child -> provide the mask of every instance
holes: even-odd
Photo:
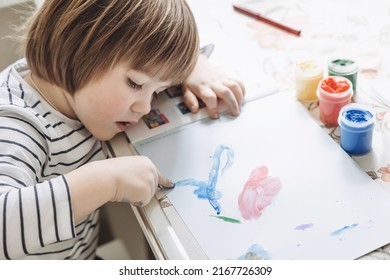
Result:
[[[147,204],[153,196],[158,183],[170,189],[172,183],[162,175],[148,158],[141,156],[108,158],[104,142],[138,121],[142,116],[150,111],[150,102],[153,95],[175,84],[183,83],[186,103],[194,113],[199,109],[196,96],[204,101],[212,118],[217,118],[216,102],[218,97],[226,102],[233,115],[238,115],[244,96],[244,88],[241,82],[229,79],[212,69],[204,55],[199,55],[199,41],[194,18],[184,0],[105,0],[47,0],[30,22],[25,44],[25,59],[18,61],[2,73],[0,98],[0,259],[94,259],[98,238],[98,209],[108,201],[127,202],[140,206]]]

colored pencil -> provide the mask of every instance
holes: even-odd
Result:
[[[299,30],[294,29],[282,24],[270,19],[263,16],[258,13],[246,8],[240,7],[236,5],[233,5],[234,10],[240,13],[256,19],[263,22],[282,30],[288,32],[297,36],[301,36],[301,31]]]

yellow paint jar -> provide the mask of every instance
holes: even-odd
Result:
[[[314,101],[318,99],[317,94],[318,85],[323,77],[323,65],[317,60],[313,60],[310,59],[306,60],[302,60],[295,63],[294,71],[295,75],[295,82],[297,98],[301,101]]]

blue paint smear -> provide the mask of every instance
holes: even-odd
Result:
[[[238,260],[270,260],[271,258],[271,257],[268,252],[263,249],[260,245],[256,244],[255,244],[251,246],[246,253],[238,258]]]
[[[213,155],[212,160],[212,165],[211,169],[209,173],[209,177],[208,181],[201,181],[193,179],[188,179],[182,180],[175,182],[175,187],[182,186],[196,186],[197,188],[194,192],[199,199],[207,199],[218,215],[221,213],[221,207],[217,200],[221,198],[222,194],[218,191],[216,189],[218,178],[219,171],[221,168],[221,161],[220,163],[222,153],[226,150],[227,156],[227,161],[221,171],[221,176],[232,165],[234,157],[234,153],[232,149],[225,145],[219,145],[216,149]]]
[[[354,224],[353,224],[349,226],[345,226],[342,228],[332,232],[331,235],[331,236],[335,236],[340,234],[348,230],[350,230],[357,227],[359,225],[356,223]]]

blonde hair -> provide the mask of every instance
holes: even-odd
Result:
[[[199,51],[199,40],[195,20],[185,0],[50,0],[45,2],[41,8],[31,19],[24,47],[27,61],[32,72],[42,78],[62,88],[72,94],[119,63],[125,63],[132,69],[144,72],[157,77],[162,81],[170,81],[174,83],[180,83],[190,74],[194,67]]]

